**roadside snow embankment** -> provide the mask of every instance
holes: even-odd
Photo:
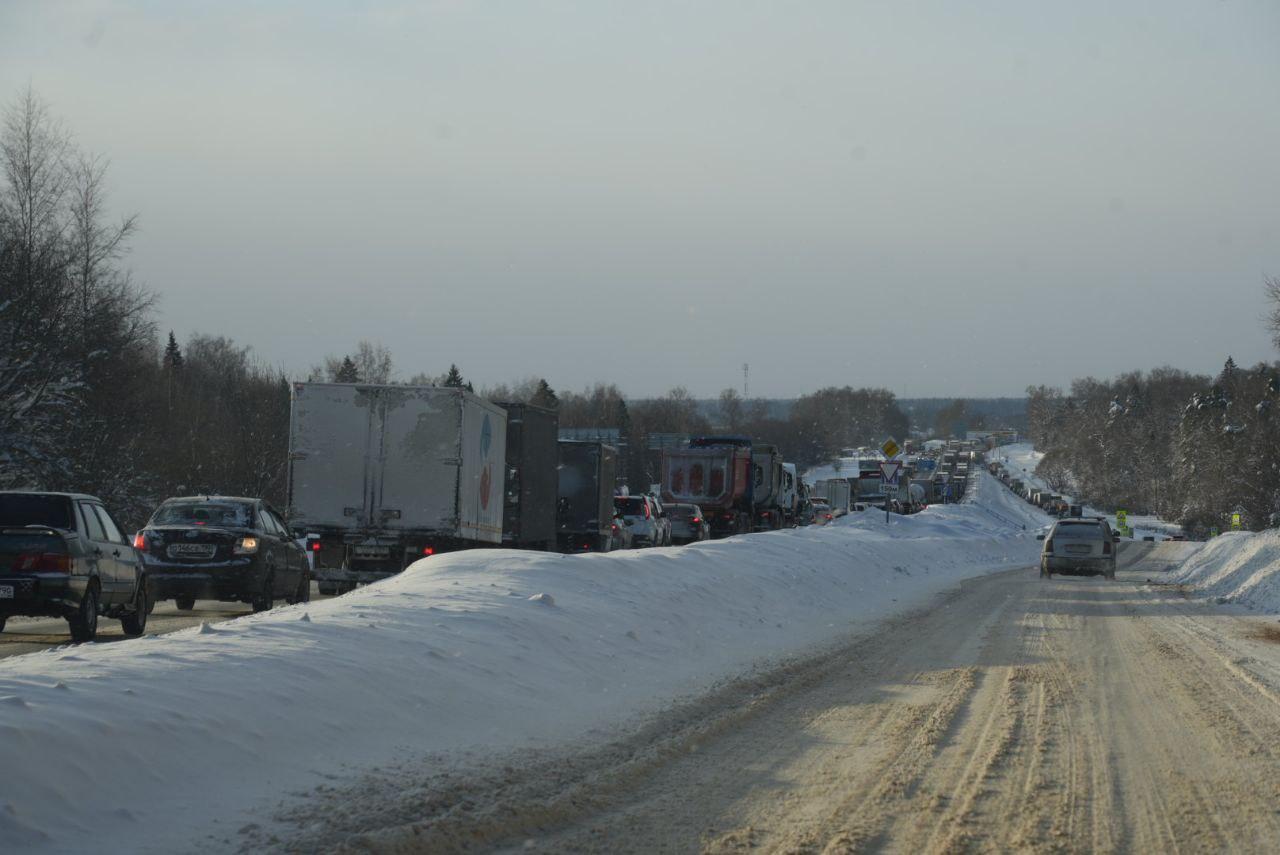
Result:
[[[1222,535],[1209,541],[1170,575],[1168,582],[1191,586],[1197,593],[1273,613],[1280,613],[1280,530],[1269,530],[1257,533],[1235,532]]]
[[[830,526],[761,534],[680,548],[580,556],[488,550],[431,557],[396,577],[332,600],[288,607],[216,625],[124,642],[67,647],[6,659],[0,669],[0,850],[169,851],[211,836],[223,841],[250,817],[264,815],[283,799],[335,778],[418,754],[583,742],[750,668],[872,626],[875,621],[919,606],[965,577],[1032,564],[1040,548],[1033,533],[1046,519],[983,475],[966,502],[891,520],[873,512],[849,516]]]

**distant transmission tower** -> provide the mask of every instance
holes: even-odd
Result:
[[[748,382],[749,368],[749,364],[744,362],[742,367],[743,377],[743,398],[745,399],[749,397],[749,387]]]

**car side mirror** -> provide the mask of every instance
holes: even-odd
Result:
[[[1036,535],[1036,540],[1041,541],[1045,540],[1045,535],[1042,533]]]

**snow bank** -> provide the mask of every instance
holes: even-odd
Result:
[[[1269,530],[1258,533],[1238,532],[1224,534],[1209,541],[1170,575],[1169,582],[1188,585],[1208,597],[1220,598],[1272,613],[1280,613],[1280,530]]]
[[[255,814],[261,819],[282,799],[331,780],[422,752],[493,751],[584,740],[764,661],[796,653],[915,606],[967,576],[1032,564],[1039,549],[1033,533],[1046,519],[983,475],[966,502],[890,520],[872,512],[851,515],[830,526],[747,536],[682,548],[577,556],[490,550],[438,556],[418,562],[400,576],[341,597],[156,637],[55,649],[0,661],[0,848],[6,851],[170,851],[212,836],[223,841]]]

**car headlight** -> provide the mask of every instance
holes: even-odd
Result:
[[[233,553],[237,555],[253,554],[257,552],[258,548],[258,539],[255,537],[245,537],[238,540],[233,549]]]

